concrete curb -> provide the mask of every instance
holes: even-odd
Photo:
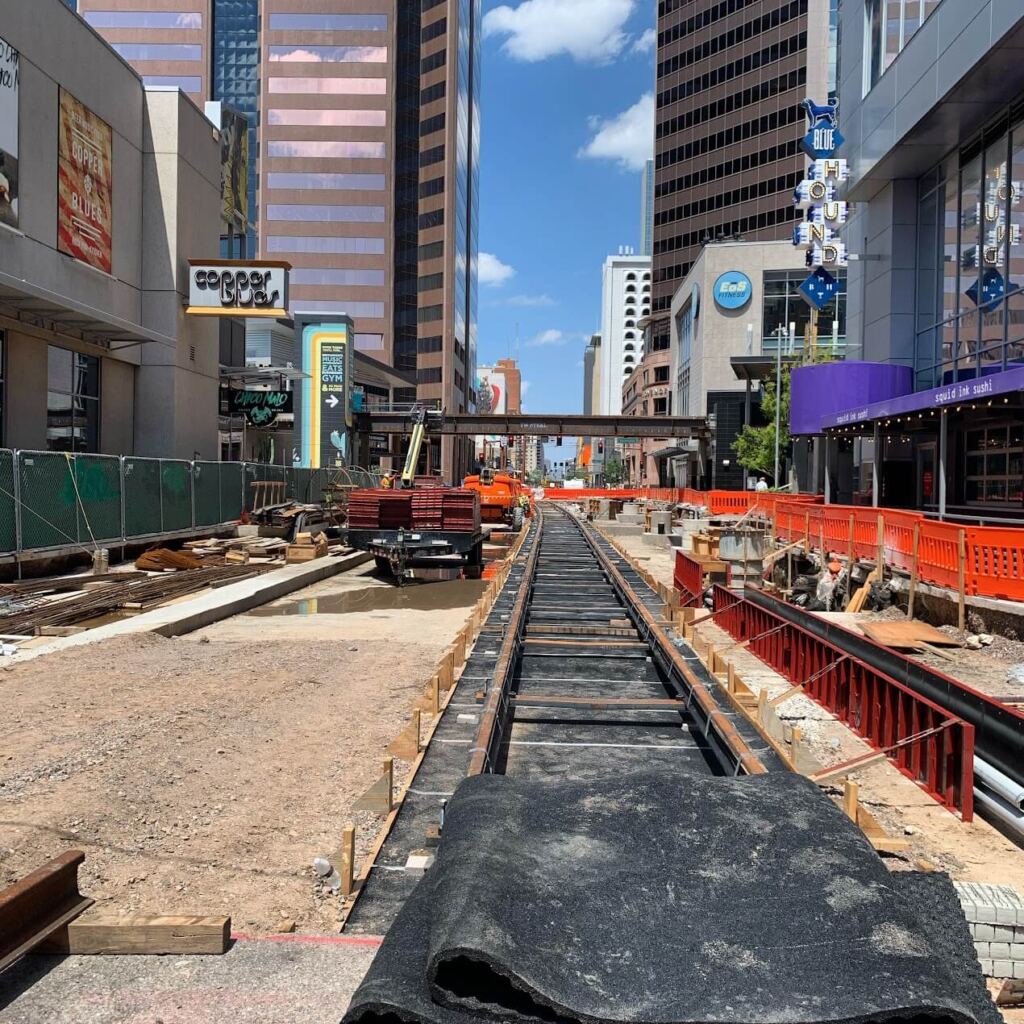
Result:
[[[4,665],[27,661],[39,656],[119,636],[153,633],[166,637],[182,635],[252,609],[367,562],[372,556],[364,552],[356,552],[342,557],[328,556],[303,563],[285,566],[178,603],[169,605],[120,621],[101,626],[73,636],[58,638],[51,643],[22,651],[4,660]]]

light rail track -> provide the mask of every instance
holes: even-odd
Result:
[[[528,778],[594,779],[641,768],[682,775],[695,772],[726,776],[761,773],[783,767],[773,750],[724,696],[721,688],[688,646],[665,630],[660,598],[621,555],[590,526],[556,505],[543,504],[509,579],[482,630],[439,726],[346,920],[346,929],[379,934],[385,931],[420,876],[404,869],[410,852],[425,846],[443,811],[443,804],[464,776],[490,771]]]

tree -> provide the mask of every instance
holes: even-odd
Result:
[[[540,486],[543,482],[544,475],[542,470],[539,468],[534,468],[527,472],[526,477],[526,482],[532,486]]]
[[[604,477],[605,483],[613,486],[622,482],[624,478],[625,472],[622,462],[616,456],[610,456],[604,463],[602,471]]]
[[[733,445],[739,464],[748,470],[764,474],[773,479],[774,486],[780,486],[780,481],[774,479],[775,472],[776,416],[776,381],[773,375],[763,382],[761,412],[767,423],[763,426],[745,425]],[[790,455],[791,441],[789,431],[790,391],[790,374],[793,364],[784,362],[781,369],[781,401],[779,411],[779,454],[780,476],[784,464]]]

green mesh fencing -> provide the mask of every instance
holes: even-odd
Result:
[[[220,507],[221,494],[220,487],[220,475],[221,467],[219,463],[198,461],[193,464],[193,477],[195,520],[195,526],[209,526],[222,522]]]
[[[156,534],[162,532],[160,472],[160,460],[134,457],[124,457],[123,462],[124,514],[125,537],[131,537]]]
[[[121,461],[119,457],[88,454],[79,454],[74,457],[74,472],[77,485],[78,509],[78,540],[84,544],[105,542],[119,539],[122,535],[121,480]]]
[[[0,552],[8,553],[17,550],[17,532],[16,513],[14,455],[10,450],[0,450]]]
[[[239,519],[243,511],[242,488],[242,465],[238,463],[223,463],[220,467],[220,507],[221,521],[227,522]]]
[[[191,464],[185,461],[169,460],[160,460],[160,490],[163,531],[167,533],[185,530],[192,527],[192,481]]]
[[[21,549],[37,549],[69,544],[77,544],[79,540],[77,502],[75,495],[73,473],[73,456],[67,456],[63,453],[37,452],[18,452],[18,464],[21,510]]]

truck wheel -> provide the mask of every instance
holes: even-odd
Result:
[[[512,524],[514,529],[518,531],[522,529],[524,522],[524,514],[521,506],[516,506],[513,511],[513,517]]]

